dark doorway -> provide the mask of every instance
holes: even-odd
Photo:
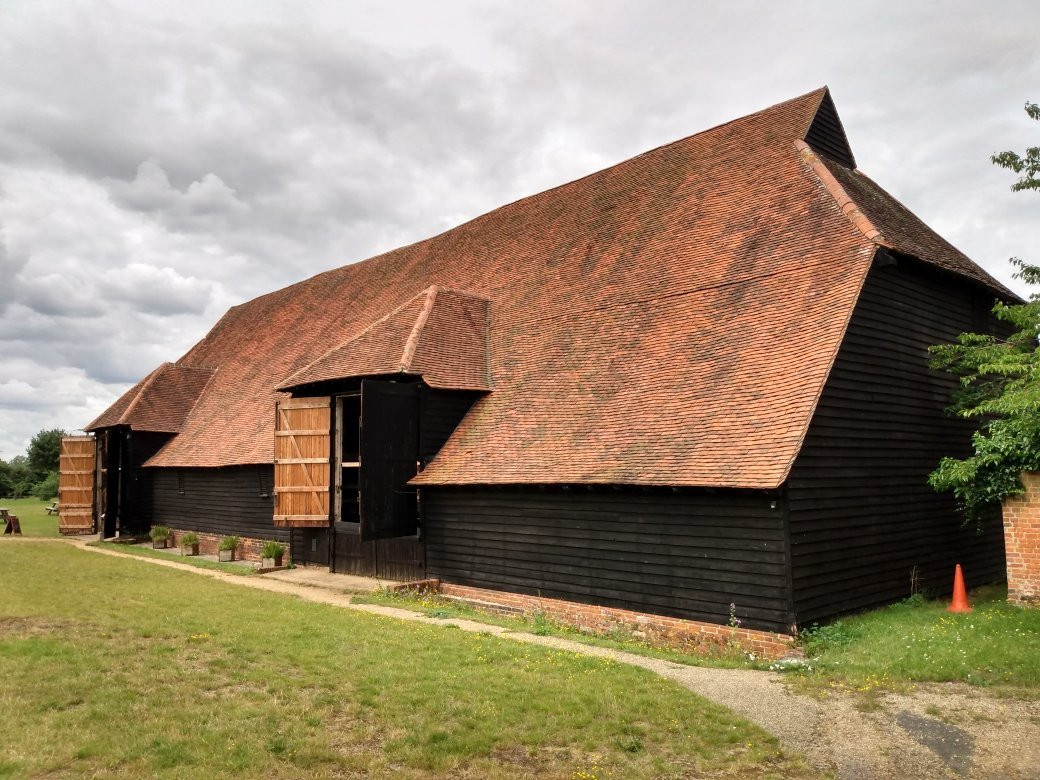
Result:
[[[108,430],[105,435],[106,440],[105,455],[105,472],[104,511],[101,517],[100,529],[103,538],[113,538],[120,526],[120,517],[124,502],[125,481],[124,476],[127,446],[129,434],[125,431],[117,428]]]
[[[425,556],[418,526],[417,493],[407,483],[417,473],[419,452],[419,418],[418,387],[417,383],[362,380],[360,393],[338,396],[336,406],[336,443],[334,451],[334,505],[331,547],[331,568],[336,572],[401,580],[420,579],[425,576]]]

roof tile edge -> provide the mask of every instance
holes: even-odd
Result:
[[[399,370],[404,373],[410,372],[415,355],[423,330],[435,304],[439,289],[438,285],[431,285],[426,292],[426,299],[409,336],[405,343],[399,363]]]
[[[793,142],[803,160],[821,182],[850,222],[867,238],[876,244],[891,249],[896,248],[884,236],[881,232],[860,209],[833,175],[826,167],[807,143],[800,139]]]

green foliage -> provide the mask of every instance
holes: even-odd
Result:
[[[1013,192],[1028,189],[1040,189],[1040,146],[1026,148],[1024,156],[1009,150],[991,155],[991,161],[996,165],[1023,175],[1012,187]],[[1026,101],[1025,110],[1030,119],[1040,121],[1040,105]]]
[[[0,498],[4,498],[13,496],[14,490],[14,480],[11,473],[11,466],[0,458]]]
[[[953,400],[952,412],[961,417],[978,420],[981,428],[972,436],[973,455],[962,459],[945,457],[928,479],[931,486],[941,492],[952,491],[967,519],[979,525],[1005,497],[1023,492],[1019,476],[1022,472],[1040,470],[1040,353],[1036,339],[1040,331],[1040,295],[1033,293],[1025,304],[996,303],[993,312],[998,319],[1011,327],[1012,335],[1006,338],[974,333],[961,334],[955,344],[931,347],[933,366],[958,376],[959,388]],[[1024,175],[1013,185],[1012,190],[1040,189],[1040,147],[1029,147],[1023,156],[1010,151],[992,155],[995,164]],[[1010,262],[1018,269],[1013,276],[1033,285],[1040,283],[1040,268],[1013,257]],[[1040,105],[1026,102],[1026,112],[1033,120],[1040,120]]]
[[[46,475],[44,479],[36,483],[32,488],[32,494],[37,498],[44,501],[49,500],[58,495],[58,471],[51,471]]]
[[[239,543],[239,537],[235,536],[231,536],[227,537],[223,537],[219,545],[219,549],[223,551],[234,550],[236,549]]]
[[[14,457],[0,469],[0,473],[6,473],[7,481],[10,486],[7,491],[0,490],[0,495],[6,498],[22,498],[31,492],[33,481],[24,454]],[[0,485],[4,482],[0,478]]]
[[[61,438],[67,434],[63,429],[55,429],[41,430],[31,439],[26,455],[27,464],[34,483],[39,482],[46,478],[49,472],[58,471]]]
[[[822,625],[815,623],[809,628],[802,631],[799,638],[808,655],[814,657],[829,650],[845,647],[852,643],[854,636],[844,621],[837,620],[833,622]]]
[[[149,530],[149,535],[153,542],[163,541],[170,538],[171,532],[169,528],[163,525],[155,525]]]
[[[286,549],[285,545],[275,541],[272,540],[265,542],[262,548],[262,558],[278,558],[284,555]]]
[[[199,543],[199,538],[197,533],[193,532],[189,532],[182,535],[180,542],[181,546],[192,546]]]

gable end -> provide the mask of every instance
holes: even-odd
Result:
[[[805,142],[816,152],[849,168],[856,169],[856,162],[834,103],[828,90],[824,94],[816,114],[804,138]]]

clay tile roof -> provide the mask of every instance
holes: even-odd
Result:
[[[895,249],[949,272],[971,279],[1002,298],[1017,299],[1017,295],[1006,287],[930,228],[900,202],[860,171],[849,169],[828,160],[823,163],[865,217],[872,223],[883,227],[884,235]]]
[[[486,390],[427,469],[415,479],[418,484],[604,483],[769,488],[781,485],[799,449],[875,253],[884,245],[982,284],[996,283],[850,166],[856,164],[829,94],[821,89],[637,156],[605,170],[504,206],[433,238],[324,273],[234,308],[178,364],[218,368],[174,438],[149,462],[156,466],[216,466],[272,462],[274,402],[288,384],[371,372],[420,374],[429,385]]]
[[[164,363],[117,400],[115,404],[84,429],[90,431],[108,427],[123,425],[139,431],[176,433],[180,431],[189,412],[213,375],[214,370]]]
[[[489,390],[487,345],[488,303],[486,299],[434,285],[372,324],[358,334],[286,379],[278,388],[283,390],[317,382],[361,376],[399,373],[419,375],[432,387],[451,389]]]

